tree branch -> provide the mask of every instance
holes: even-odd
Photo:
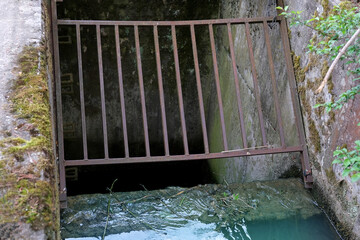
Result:
[[[332,63],[329,69],[326,74],[326,75],[318,89],[317,88],[316,93],[320,93],[323,89],[325,85],[329,79],[334,68],[340,59],[342,55],[346,52],[347,48],[354,42],[356,38],[360,33],[360,27],[353,35],[345,45],[339,52],[337,56],[333,62]]]

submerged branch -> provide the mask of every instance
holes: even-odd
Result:
[[[109,190],[109,195],[107,207],[107,215],[106,224],[104,230],[103,237],[102,235],[102,240],[106,239],[105,238],[106,233],[109,219],[110,213],[110,207],[112,192],[113,187],[115,183],[118,179],[115,179],[112,184]]]

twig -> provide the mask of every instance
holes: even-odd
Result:
[[[103,237],[102,235],[102,240],[106,239],[105,238],[106,233],[109,219],[110,213],[110,205],[112,193],[112,190],[115,183],[118,179],[115,179],[112,184],[110,189],[109,190],[109,195],[107,207],[107,215],[106,224],[104,230]]]
[[[188,192],[197,188],[199,188],[199,186],[195,186],[190,188],[189,188],[181,191],[175,194],[168,197],[169,198],[177,197],[178,196],[184,193]]]
[[[354,42],[356,38],[360,33],[360,27],[353,35],[345,45],[339,52],[335,59],[332,63],[329,69],[326,74],[326,75],[318,89],[317,88],[316,93],[320,93],[323,89],[325,85],[329,79],[334,68],[342,56],[350,45]]]
[[[148,190],[143,184],[139,184],[140,186],[144,188],[145,191],[149,191]]]
[[[227,186],[228,188],[229,186],[229,185],[224,176],[224,181]]]
[[[247,203],[241,198],[239,197],[238,199],[240,200],[246,205],[251,208],[255,210],[255,207],[252,206]]]
[[[124,202],[120,201],[117,197],[113,196],[114,199],[119,203],[123,210],[127,212],[133,216],[134,218],[138,218],[138,216],[137,216],[132,212],[125,206],[126,202]],[[139,222],[144,225],[148,228],[149,228],[157,232],[159,232],[159,231],[150,225],[138,219]]]
[[[241,200],[246,206],[255,210],[256,208],[252,206],[247,203],[241,198],[239,196],[238,200]],[[227,205],[228,205],[227,202],[229,201],[229,197],[224,197],[226,198],[220,198],[220,200],[221,200]]]
[[[146,195],[142,197],[140,197],[140,198],[129,201],[125,201],[117,202],[118,204],[133,203],[143,200],[150,197],[154,197],[150,195]]]
[[[183,203],[185,199],[185,197],[183,197],[179,205],[181,208],[181,206]]]
[[[127,208],[126,207],[123,203],[121,206],[125,211],[126,211],[131,214],[134,218],[138,218],[138,216],[137,216]],[[158,232],[158,230],[157,230],[153,227],[150,225],[140,220],[139,221],[139,222],[146,226],[146,227]]]

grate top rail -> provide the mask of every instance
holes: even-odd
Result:
[[[200,25],[207,25],[211,24],[215,25],[234,24],[257,23],[261,23],[265,21],[268,22],[277,22],[281,21],[282,17],[258,17],[256,18],[243,18],[221,19],[194,20],[174,21],[122,21],[100,20],[66,20],[58,19],[57,22],[58,25],[78,25],[76,24],[85,25],[102,25],[107,26],[111,25],[116,26],[116,25],[123,26],[173,26],[171,25],[177,26]]]

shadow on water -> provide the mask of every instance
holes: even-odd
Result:
[[[203,239],[281,240],[294,239],[336,240],[341,238],[311,197],[309,193],[297,179],[285,179],[269,182],[257,182],[241,184],[219,185],[212,184],[195,186],[191,188],[171,187],[160,190],[149,191],[123,192],[108,194],[94,194],[69,197],[68,208],[62,211],[61,230],[63,239],[80,239],[85,240],[100,239],[103,235],[105,226],[107,226],[105,239],[148,240],[167,239],[171,240],[184,239],[188,240]],[[107,204],[110,196],[110,205]]]

